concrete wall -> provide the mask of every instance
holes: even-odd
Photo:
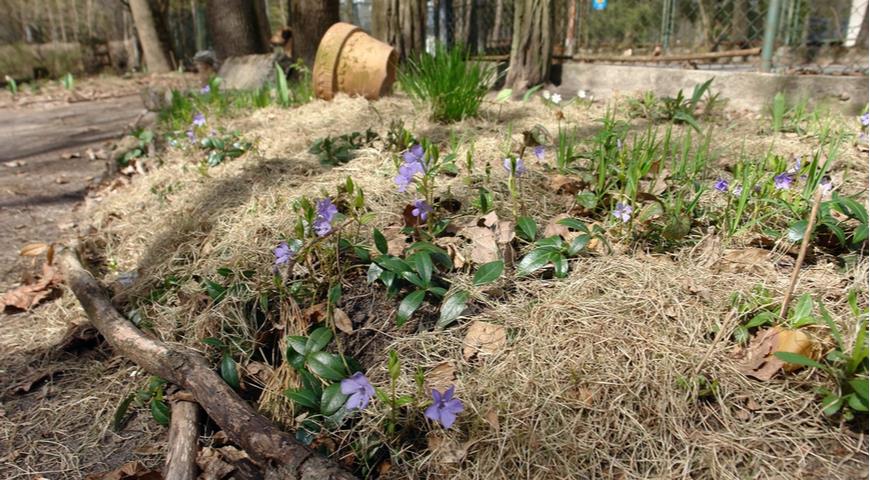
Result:
[[[630,95],[651,90],[657,95],[674,96],[680,88],[689,96],[693,87],[712,77],[716,77],[711,86],[712,92],[721,92],[721,96],[728,99],[728,108],[761,111],[770,105],[775,94],[781,90],[789,101],[807,97],[813,106],[825,105],[834,110],[846,114],[859,114],[868,104],[868,76],[784,75],[746,72],[672,69],[655,67],[572,63],[566,63],[561,66],[561,84],[555,89],[565,96],[573,97],[579,89],[587,90],[599,98],[607,98],[617,95]]]

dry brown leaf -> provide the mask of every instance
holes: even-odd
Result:
[[[340,308],[335,308],[333,312],[333,316],[335,325],[337,329],[347,334],[352,334],[354,330],[353,327],[352,322],[348,315]]]
[[[770,259],[770,251],[758,248],[751,247],[740,249],[730,249],[725,251],[723,256],[710,267],[718,273],[752,273],[761,274],[773,270],[773,265]]]
[[[62,278],[59,272],[48,263],[44,263],[42,275],[39,279],[33,283],[25,284],[6,292],[0,299],[0,312],[8,307],[13,307],[22,310],[27,310],[34,306],[49,295],[52,291],[53,287],[61,282]]]
[[[497,411],[494,409],[490,409],[485,412],[483,416],[487,423],[497,432],[500,430],[500,424]]]
[[[268,383],[273,374],[273,368],[265,363],[255,361],[251,361],[245,365],[245,371],[248,376],[258,379],[264,385]]]
[[[491,229],[484,227],[473,227],[466,227],[461,230],[460,234],[472,241],[470,259],[474,263],[479,264],[483,264],[495,261],[500,259],[499,253],[499,249],[495,234]]]
[[[84,480],[162,480],[163,476],[159,471],[152,470],[147,468],[138,461],[133,461],[127,463],[116,469],[108,472],[97,473],[88,475]]]
[[[800,354],[813,359],[815,352],[815,346],[811,338],[800,330],[787,329],[777,326],[772,328],[768,328],[757,332],[746,349],[744,359],[738,368],[740,372],[748,376],[764,381],[770,380],[780,369],[789,372],[802,367],[787,363],[775,356],[773,352],[787,352]]]
[[[198,452],[196,461],[201,471],[197,480],[222,480],[229,474],[235,470],[234,466],[226,462],[218,450],[210,447],[205,447]]]
[[[452,361],[445,361],[440,363],[426,373],[425,377],[426,385],[430,390],[433,389],[440,391],[444,391],[454,384],[456,367]]]
[[[463,355],[466,361],[475,356],[496,354],[501,351],[506,344],[506,331],[503,326],[477,320],[470,325],[463,342]]]
[[[543,234],[545,238],[548,237],[557,235],[569,242],[579,235],[579,232],[572,232],[565,226],[557,223],[563,219],[570,218],[570,215],[562,213],[552,218],[546,226]]]
[[[433,455],[437,459],[438,463],[445,464],[458,464],[464,459],[471,442],[467,442],[462,444],[455,440],[446,436],[439,432],[430,432],[427,436],[428,449]]]
[[[459,237],[440,237],[434,242],[439,246],[445,249],[452,260],[454,268],[459,269],[465,266],[467,260],[462,253],[461,245],[464,243]]]
[[[550,190],[558,194],[564,194],[573,195],[579,192],[583,187],[583,183],[578,179],[558,174],[551,177],[549,183]]]
[[[310,324],[315,324],[323,322],[327,315],[327,304],[323,302],[313,305],[312,305],[305,309],[303,313],[303,318],[307,319]]]
[[[61,367],[57,366],[29,371],[29,372],[24,375],[24,378],[7,390],[8,394],[16,395],[30,392],[36,387],[45,381],[51,379],[54,375],[63,371]]]
[[[398,226],[388,226],[383,229],[382,232],[387,241],[388,249],[388,254],[395,256],[402,256],[407,245],[408,245],[406,235],[402,231],[402,227]]]

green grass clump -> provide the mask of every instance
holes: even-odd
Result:
[[[441,45],[437,45],[434,54],[423,54],[415,60],[408,60],[406,67],[399,73],[399,80],[402,87],[413,99],[430,104],[432,120],[444,123],[459,121],[467,117],[476,116],[485,95],[495,76],[494,69],[481,63],[468,60],[467,50],[458,47],[449,49]]]

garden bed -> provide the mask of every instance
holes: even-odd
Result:
[[[801,172],[813,177],[805,162],[787,195],[773,187],[774,178],[801,158],[832,158],[830,174],[839,193],[866,201],[867,163],[856,118],[822,117],[799,134],[769,133],[768,118],[722,111],[701,124],[705,132],[627,117],[630,101],[605,104],[579,100],[557,104],[535,96],[528,101],[486,102],[479,117],[447,125],[431,122],[426,111],[401,95],[374,102],[339,95],[333,102],[313,101],[293,109],[269,107],[222,119],[205,112],[205,124],[191,130],[196,136],[251,143],[219,159],[188,143],[184,131],[175,132],[150,171],[96,193],[82,210],[90,225],[81,231],[93,264],[131,320],[163,341],[185,345],[238,372],[241,393],[270,418],[361,476],[388,478],[745,478],[859,478],[866,474],[866,414],[853,421],[823,414],[817,388],[834,385],[819,369],[801,369],[762,381],[745,374],[746,340],[761,329],[740,327],[758,312],[777,309],[788,286],[797,246],[785,234],[792,221],[780,204],[735,218],[735,187],[748,161],[762,159],[756,179],[761,194],[798,206]],[[433,266],[448,299],[460,292],[468,297],[459,317],[442,323],[438,295],[430,293],[404,325],[396,325],[402,299],[415,289],[413,282],[396,288],[394,297],[380,280],[370,284],[373,258],[397,255],[433,231],[413,214],[414,188],[398,193],[395,176],[407,148],[387,134],[400,132],[397,121],[418,140],[438,146],[442,160],[453,155],[456,171],[446,167],[425,199],[435,207],[431,218],[450,222],[431,242],[448,252],[452,268]],[[354,358],[373,385],[384,392],[363,409],[314,423],[315,413],[284,393],[307,386],[292,365],[288,336],[304,336],[320,325],[336,332],[324,350]],[[848,305],[851,291],[859,308],[867,310],[866,242],[856,250],[833,242],[812,248],[795,291],[823,303],[850,346],[861,326]],[[616,163],[643,155],[642,144],[667,167],[669,175],[644,174],[627,223],[611,211],[623,193],[602,195],[593,206],[582,194],[598,181],[591,166],[597,148],[607,148]],[[584,248],[520,277],[524,259],[537,249],[530,241],[556,234],[572,245],[579,228],[554,222],[561,216],[578,219],[591,230]],[[79,394],[104,399],[97,413],[90,402],[64,408],[68,418],[89,417],[94,425],[111,424],[114,407],[132,389],[146,389],[147,381],[118,370],[112,387]],[[306,198],[312,202],[330,197],[342,215],[324,239],[297,230]],[[576,130],[577,159],[557,172],[555,138],[534,155],[531,138],[541,125],[555,137],[561,126]],[[449,429],[425,418],[431,390],[452,387],[465,408]],[[380,135],[375,141],[358,140],[351,158],[320,153],[334,165],[325,165],[309,150],[317,140],[370,130]],[[669,222],[646,196],[675,199],[681,187],[683,181],[696,204],[687,221]],[[58,325],[82,316],[67,293],[44,314]],[[805,328],[822,358],[835,344],[822,320]],[[276,266],[274,250],[282,240],[316,254]],[[481,282],[480,266],[504,259],[504,273]],[[128,427],[150,431],[160,428],[142,415]],[[517,220],[533,219],[537,231],[529,239]],[[524,164],[505,167],[504,157],[522,151]],[[89,433],[83,443],[102,443],[106,430]],[[395,351],[400,368],[388,369],[390,351]],[[340,247],[339,236],[365,252]],[[385,233],[385,252],[372,229]],[[406,406],[390,408],[395,398],[407,398]],[[723,193],[715,189],[717,179],[729,182]],[[603,127],[602,118],[627,124]],[[678,164],[694,173],[679,178]],[[486,250],[491,235],[497,251]]]

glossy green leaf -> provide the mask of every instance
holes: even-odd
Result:
[[[787,237],[789,241],[794,242],[800,242],[803,238],[808,224],[807,220],[799,220],[791,225],[787,231]]]
[[[307,338],[303,336],[288,336],[287,339],[288,347],[299,354],[303,355],[306,353],[305,348]]]
[[[554,252],[550,250],[539,248],[530,252],[524,257],[520,261],[517,266],[517,274],[520,276],[526,276],[542,268],[548,264],[550,260],[550,254]]]
[[[340,284],[335,284],[329,289],[328,296],[328,300],[330,304],[334,306],[338,304],[341,298],[342,293],[342,289]]]
[[[306,389],[289,389],[284,392],[286,397],[297,404],[305,408],[316,409],[320,406],[320,400],[316,394],[310,390]]]
[[[128,417],[127,414],[130,405],[136,397],[135,393],[130,394],[122,400],[114,412],[112,424],[112,429],[117,432],[121,430],[126,423]]]
[[[333,338],[333,333],[329,328],[323,327],[318,327],[310,334],[305,345],[304,350],[305,355],[322,350]]]
[[[774,352],[774,355],[781,360],[788,363],[804,366],[822,369],[825,367],[820,363],[803,355],[791,352]]]
[[[585,233],[589,233],[587,226],[583,222],[578,219],[574,218],[565,218],[558,221],[557,224],[565,226],[571,229],[581,231]]]
[[[459,290],[448,297],[444,300],[441,306],[439,318],[436,323],[436,328],[442,329],[454,322],[458,318],[461,316],[466,307],[469,297],[469,292],[463,290]]]
[[[500,277],[504,270],[504,260],[497,260],[481,265],[476,272],[473,281],[474,285],[479,286],[488,284],[494,281]]]
[[[423,282],[423,287],[428,286],[431,281],[434,267],[432,260],[428,252],[418,252],[411,255],[410,259],[414,266],[417,273]]]
[[[517,235],[524,240],[531,242],[535,240],[537,233],[537,226],[535,222],[531,217],[526,216],[522,216],[517,219],[516,227],[515,229]]]
[[[550,260],[554,265],[554,272],[555,276],[559,278],[563,278],[567,276],[568,270],[568,263],[566,258],[562,254],[558,253],[551,253],[550,256]]]
[[[334,414],[336,412],[346,403],[348,396],[342,393],[340,387],[340,382],[336,382],[323,390],[320,406],[320,413],[327,416]]]
[[[388,243],[385,237],[376,227],[373,231],[373,236],[376,248],[380,254],[384,255],[388,255]]]
[[[306,357],[306,364],[311,371],[318,376],[325,379],[335,381],[339,381],[347,377],[347,373],[343,363],[338,355],[322,351],[317,351],[310,354]]]
[[[576,237],[570,244],[567,251],[567,254],[572,257],[577,255],[585,249],[588,244],[590,240],[590,236],[587,234],[581,234]]]
[[[398,258],[387,255],[383,255],[375,260],[379,265],[385,269],[400,275],[405,272],[412,271],[408,264],[404,261]]]
[[[416,290],[405,297],[399,305],[396,321],[398,326],[402,326],[413,314],[419,307],[422,303],[426,292],[423,290]]]
[[[375,263],[371,263],[367,271],[367,283],[370,284],[374,283],[378,279],[379,279],[384,270],[379,266]]]
[[[229,353],[224,353],[221,360],[220,367],[221,376],[229,385],[235,389],[240,388],[240,382],[237,364]]]
[[[171,413],[168,405],[164,401],[160,400],[152,399],[150,403],[150,408],[152,416],[157,423],[164,426],[168,426],[170,422],[170,417]]]

